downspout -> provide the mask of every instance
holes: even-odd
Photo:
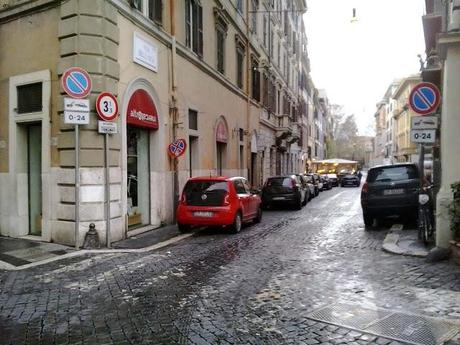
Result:
[[[247,147],[247,164],[248,168],[247,171],[251,173],[251,176],[248,176],[248,180],[250,180],[253,184],[252,177],[255,173],[252,171],[251,160],[252,153],[251,149],[250,140],[250,96],[250,77],[251,73],[250,60],[250,53],[249,30],[249,0],[247,0],[246,3],[246,68],[247,73],[246,78],[246,93],[247,97],[246,108],[246,127],[248,131],[247,140],[246,139]]]
[[[172,126],[172,143],[177,139],[177,106],[176,91],[177,87],[176,78],[176,49],[175,26],[175,0],[169,0],[170,8],[170,14],[171,36],[171,101],[169,109]],[[179,189],[178,166],[178,158],[169,158],[172,159],[173,169],[173,212],[174,222],[176,219],[176,211],[178,203],[179,197]]]

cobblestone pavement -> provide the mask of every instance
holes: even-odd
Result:
[[[211,228],[173,246],[145,254],[102,254],[69,259],[21,271],[0,272],[0,344],[320,344],[397,344],[397,342],[367,333],[312,320],[309,315],[312,311],[332,304],[343,303],[360,308],[381,308],[420,315],[460,320],[460,268],[447,262],[427,264],[423,259],[391,255],[382,251],[381,246],[386,230],[364,231],[359,204],[359,188],[336,188],[321,194],[300,211],[280,210],[264,212],[262,224],[245,227],[240,234],[232,235]],[[459,343],[457,338],[449,343]]]

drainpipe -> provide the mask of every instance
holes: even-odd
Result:
[[[247,73],[246,78],[246,92],[247,96],[246,109],[246,127],[248,131],[247,140],[246,139],[247,147],[247,153],[248,179],[252,183],[255,181],[251,181],[251,177],[254,176],[254,172],[252,171],[251,160],[252,153],[251,149],[250,140],[250,82],[251,69],[250,64],[250,53],[249,30],[249,0],[244,3],[246,3],[246,64],[247,68],[246,69]],[[251,173],[251,176],[248,174]]]
[[[170,8],[170,14],[171,36],[171,103],[169,108],[172,125],[172,141],[175,141],[177,138],[177,118],[176,91],[177,87],[176,80],[176,73],[175,69],[176,61],[176,49],[175,26],[175,0],[169,0]],[[178,203],[179,193],[178,163],[178,158],[171,158],[173,165],[173,212],[174,222],[176,219],[176,211]]]

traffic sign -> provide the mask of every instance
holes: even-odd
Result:
[[[422,130],[411,130],[411,142],[418,143],[433,143],[435,142],[436,134],[436,130],[434,129],[424,129]]]
[[[438,108],[440,101],[440,92],[436,85],[426,82],[421,82],[414,87],[411,92],[409,96],[409,104],[411,109],[418,114],[422,115],[426,115],[434,112]]]
[[[64,123],[67,124],[74,124],[78,125],[83,124],[89,124],[89,119],[90,117],[88,112],[67,111],[64,111]]]
[[[115,96],[108,92],[104,92],[99,94],[96,100],[96,109],[99,116],[103,121],[112,121],[116,119],[118,115],[118,104]]]
[[[64,98],[64,110],[67,111],[72,111],[85,112],[89,113],[90,109],[90,103],[88,99],[80,99],[68,98]]]
[[[64,90],[68,95],[74,98],[84,98],[91,92],[92,84],[91,79],[88,73],[84,69],[77,67],[71,67],[65,71],[61,79],[61,83]]]
[[[176,158],[177,158],[184,154],[187,146],[186,141],[183,139],[178,139],[169,145],[168,149],[168,153],[171,157]]]
[[[413,116],[411,119],[411,129],[437,129],[438,125],[438,120],[436,116]]]
[[[98,121],[98,132],[102,134],[116,134],[117,132],[117,123],[113,122],[102,121]]]

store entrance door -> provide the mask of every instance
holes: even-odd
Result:
[[[42,153],[41,147],[42,145],[42,127],[40,123],[34,124],[27,125],[27,163],[28,185],[28,202],[29,224],[29,234],[32,235],[41,236],[42,230],[42,159],[41,161]]]
[[[149,130],[127,124],[127,199],[128,203],[127,207],[128,215],[128,230],[129,230],[150,224],[150,178],[149,139]]]

